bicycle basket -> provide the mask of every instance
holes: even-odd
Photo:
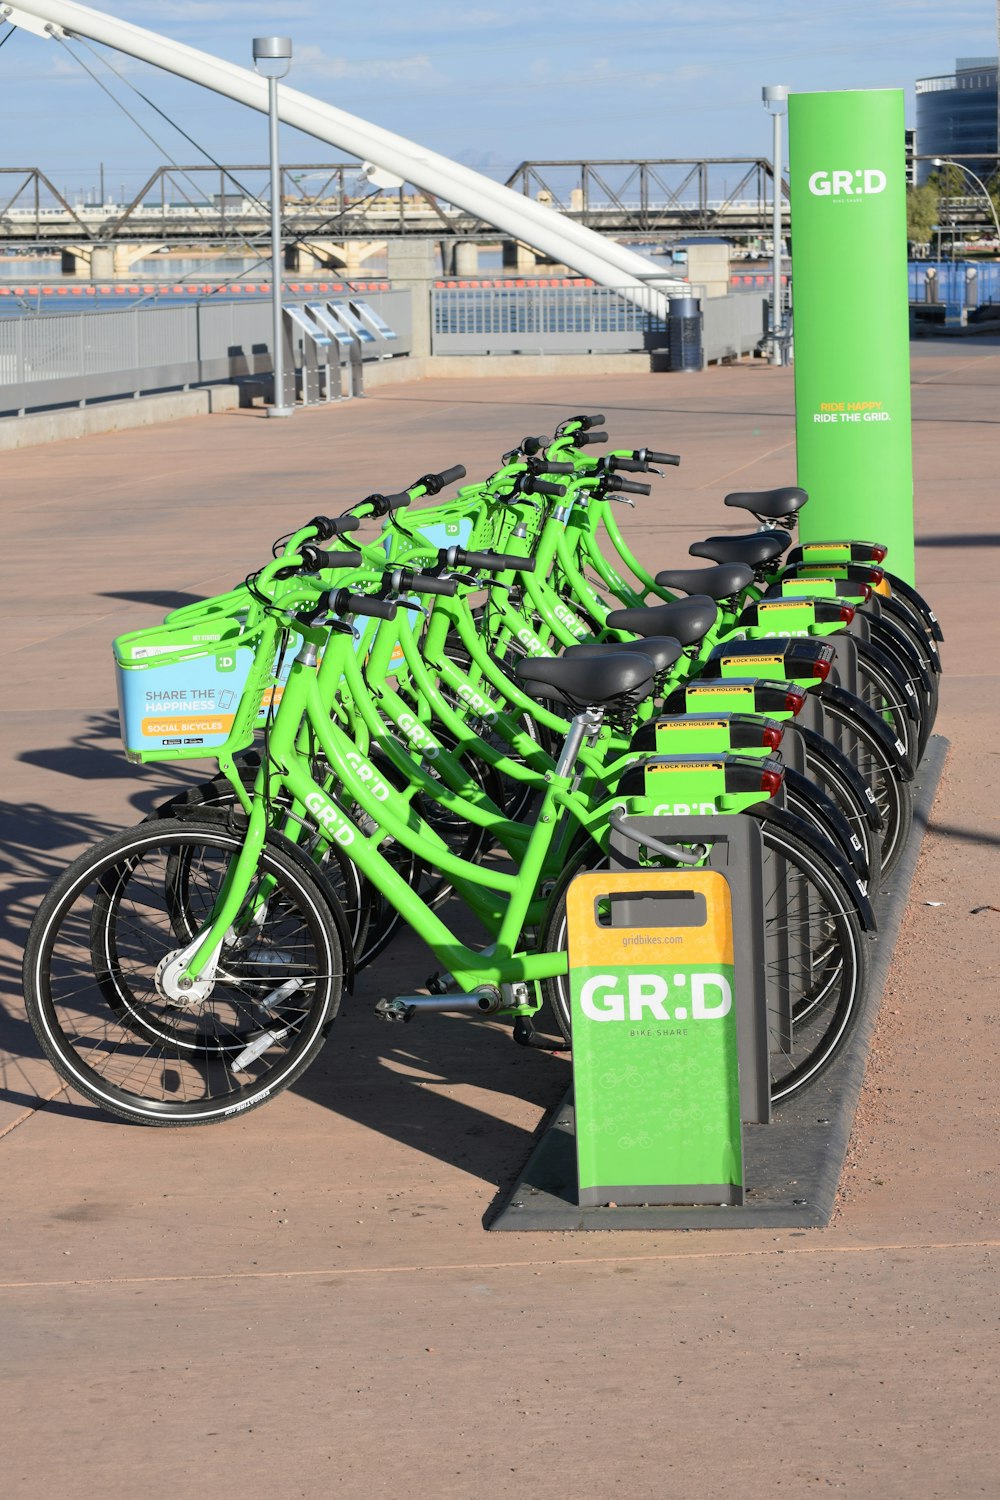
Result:
[[[280,624],[266,616],[250,626],[245,614],[205,613],[201,618],[129,633],[114,640],[121,731],[127,759],[138,764],[158,760],[212,758],[242,750],[252,742],[256,726],[265,719],[272,699],[277,702],[299,639],[294,636],[285,652],[280,651]]]

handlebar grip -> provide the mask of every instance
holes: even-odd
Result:
[[[424,475],[413,484],[410,488],[422,487],[426,493],[435,496],[446,486],[466,476],[467,471],[464,465],[459,464],[438,473],[429,473]]]
[[[632,458],[625,458],[612,455],[606,459],[608,468],[613,471],[638,472],[646,472],[646,463]]]
[[[457,594],[459,586],[458,580],[452,577],[438,577],[434,575],[425,573],[419,573],[414,575],[412,586],[415,592],[419,594],[433,594],[452,597]]]
[[[567,475],[573,475],[575,472],[575,465],[570,462],[551,462],[545,461],[543,472],[548,474]]]
[[[575,445],[580,446],[585,446],[592,443],[602,443],[608,441],[608,433],[605,431],[592,431],[588,430],[574,434],[572,440]]]
[[[318,542],[322,542],[341,535],[357,530],[361,523],[359,517],[352,515],[345,515],[334,518],[323,516],[316,516],[307,524],[315,530]]]
[[[401,508],[410,504],[410,495],[406,492],[387,496],[376,492],[365,497],[359,504],[369,504],[372,508],[372,515],[377,518],[385,517],[390,508],[395,509]]]
[[[651,485],[623,479],[617,476],[609,476],[615,483],[609,484],[609,488],[620,492],[644,495],[648,496],[651,492]]]
[[[433,594],[451,597],[457,593],[459,585],[457,579],[406,569],[398,569],[391,576],[392,587],[401,593]]]
[[[560,498],[564,496],[566,492],[564,486],[544,480],[529,476],[524,485],[524,492],[528,494],[539,494],[548,495]]]
[[[577,415],[569,420],[580,423],[585,431],[594,428],[602,426],[605,422],[606,418],[604,414],[598,414],[594,415]]]
[[[498,573],[508,571],[535,572],[535,559],[531,557],[490,552],[473,552],[454,547],[440,550],[439,559],[442,565],[450,567],[466,567],[475,571]]]
[[[362,553],[356,550],[326,551],[311,544],[306,544],[300,549],[303,560],[300,571],[310,573],[347,568],[360,568],[364,561]]]
[[[533,457],[543,449],[549,447],[552,440],[546,436],[525,436],[519,446],[522,453],[528,457]]]
[[[671,466],[679,466],[681,459],[680,455],[664,453],[646,449],[644,451],[646,463],[660,464]]]
[[[353,614],[391,620],[395,618],[397,607],[396,602],[386,599],[381,599],[371,595],[355,594],[346,589],[341,589],[330,595],[330,608],[338,615]]]
[[[467,476],[467,470],[465,466],[461,464],[456,464],[450,468],[439,473],[437,477],[440,481],[442,486],[447,486]]]

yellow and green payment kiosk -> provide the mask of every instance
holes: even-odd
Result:
[[[745,1189],[742,1126],[769,1120],[768,1055],[790,1037],[791,996],[768,994],[760,901],[767,877],[753,819],[716,816],[724,808],[701,794],[693,802],[664,801],[665,816],[633,820],[624,840],[636,851],[659,840],[703,841],[709,855],[704,867],[655,872],[613,845],[611,870],[579,876],[569,888],[567,912],[573,1035],[576,1150],[579,1205],[743,1204]],[[798,481],[811,495],[800,516],[800,540],[822,562],[828,554],[817,544],[855,539],[887,543],[891,570],[912,584],[914,562],[903,96],[899,89],[789,95],[789,131]]]

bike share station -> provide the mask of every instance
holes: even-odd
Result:
[[[575,1083],[545,1127],[519,1180],[488,1227],[497,1230],[819,1227],[829,1222],[866,1065],[876,1014],[948,745],[934,735],[916,774],[913,831],[889,883],[876,900],[871,983],[866,1011],[839,1056],[817,1081],[771,1110],[768,1054],[788,1047],[794,1020],[790,988],[773,978],[801,940],[792,919],[765,938],[763,910],[783,900],[781,865],[765,850],[755,819],[718,813],[709,723],[686,767],[659,768],[669,816],[619,819],[613,826],[610,869],[577,876],[566,897]],[[888,90],[789,96],[789,140],[796,337],[795,391],[798,480],[811,497],[800,523],[803,546],[836,537],[868,537],[890,545],[894,570],[912,585],[914,551],[902,91]],[[778,601],[758,606],[744,654],[725,648],[735,666],[776,675],[766,638],[797,634],[793,608]],[[703,864],[686,872],[642,869],[642,849],[684,854],[674,844],[706,849]],[[834,656],[834,679],[856,691],[856,661],[849,635],[824,639]]]
[[[354,299],[286,305],[283,309],[285,391],[284,404],[293,406],[297,394],[305,406],[364,396],[363,361],[366,357],[380,359],[391,358],[398,335],[367,302]]]

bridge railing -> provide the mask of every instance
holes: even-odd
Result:
[[[660,298],[651,292],[648,307],[614,289],[566,281],[560,286],[434,288],[431,295],[432,354],[441,355],[628,353],[663,347],[667,340],[667,323],[652,307]],[[749,293],[717,298],[701,297],[705,358],[709,361],[754,351],[763,334],[765,297]],[[698,297],[703,289],[691,286],[690,294]]]
[[[271,373],[272,312],[269,300],[254,303],[210,301],[175,307],[154,307],[0,319],[0,415],[131,396],[213,383],[251,381]],[[409,353],[411,328],[410,295],[404,291],[365,293],[364,298],[398,334],[397,353]]]

